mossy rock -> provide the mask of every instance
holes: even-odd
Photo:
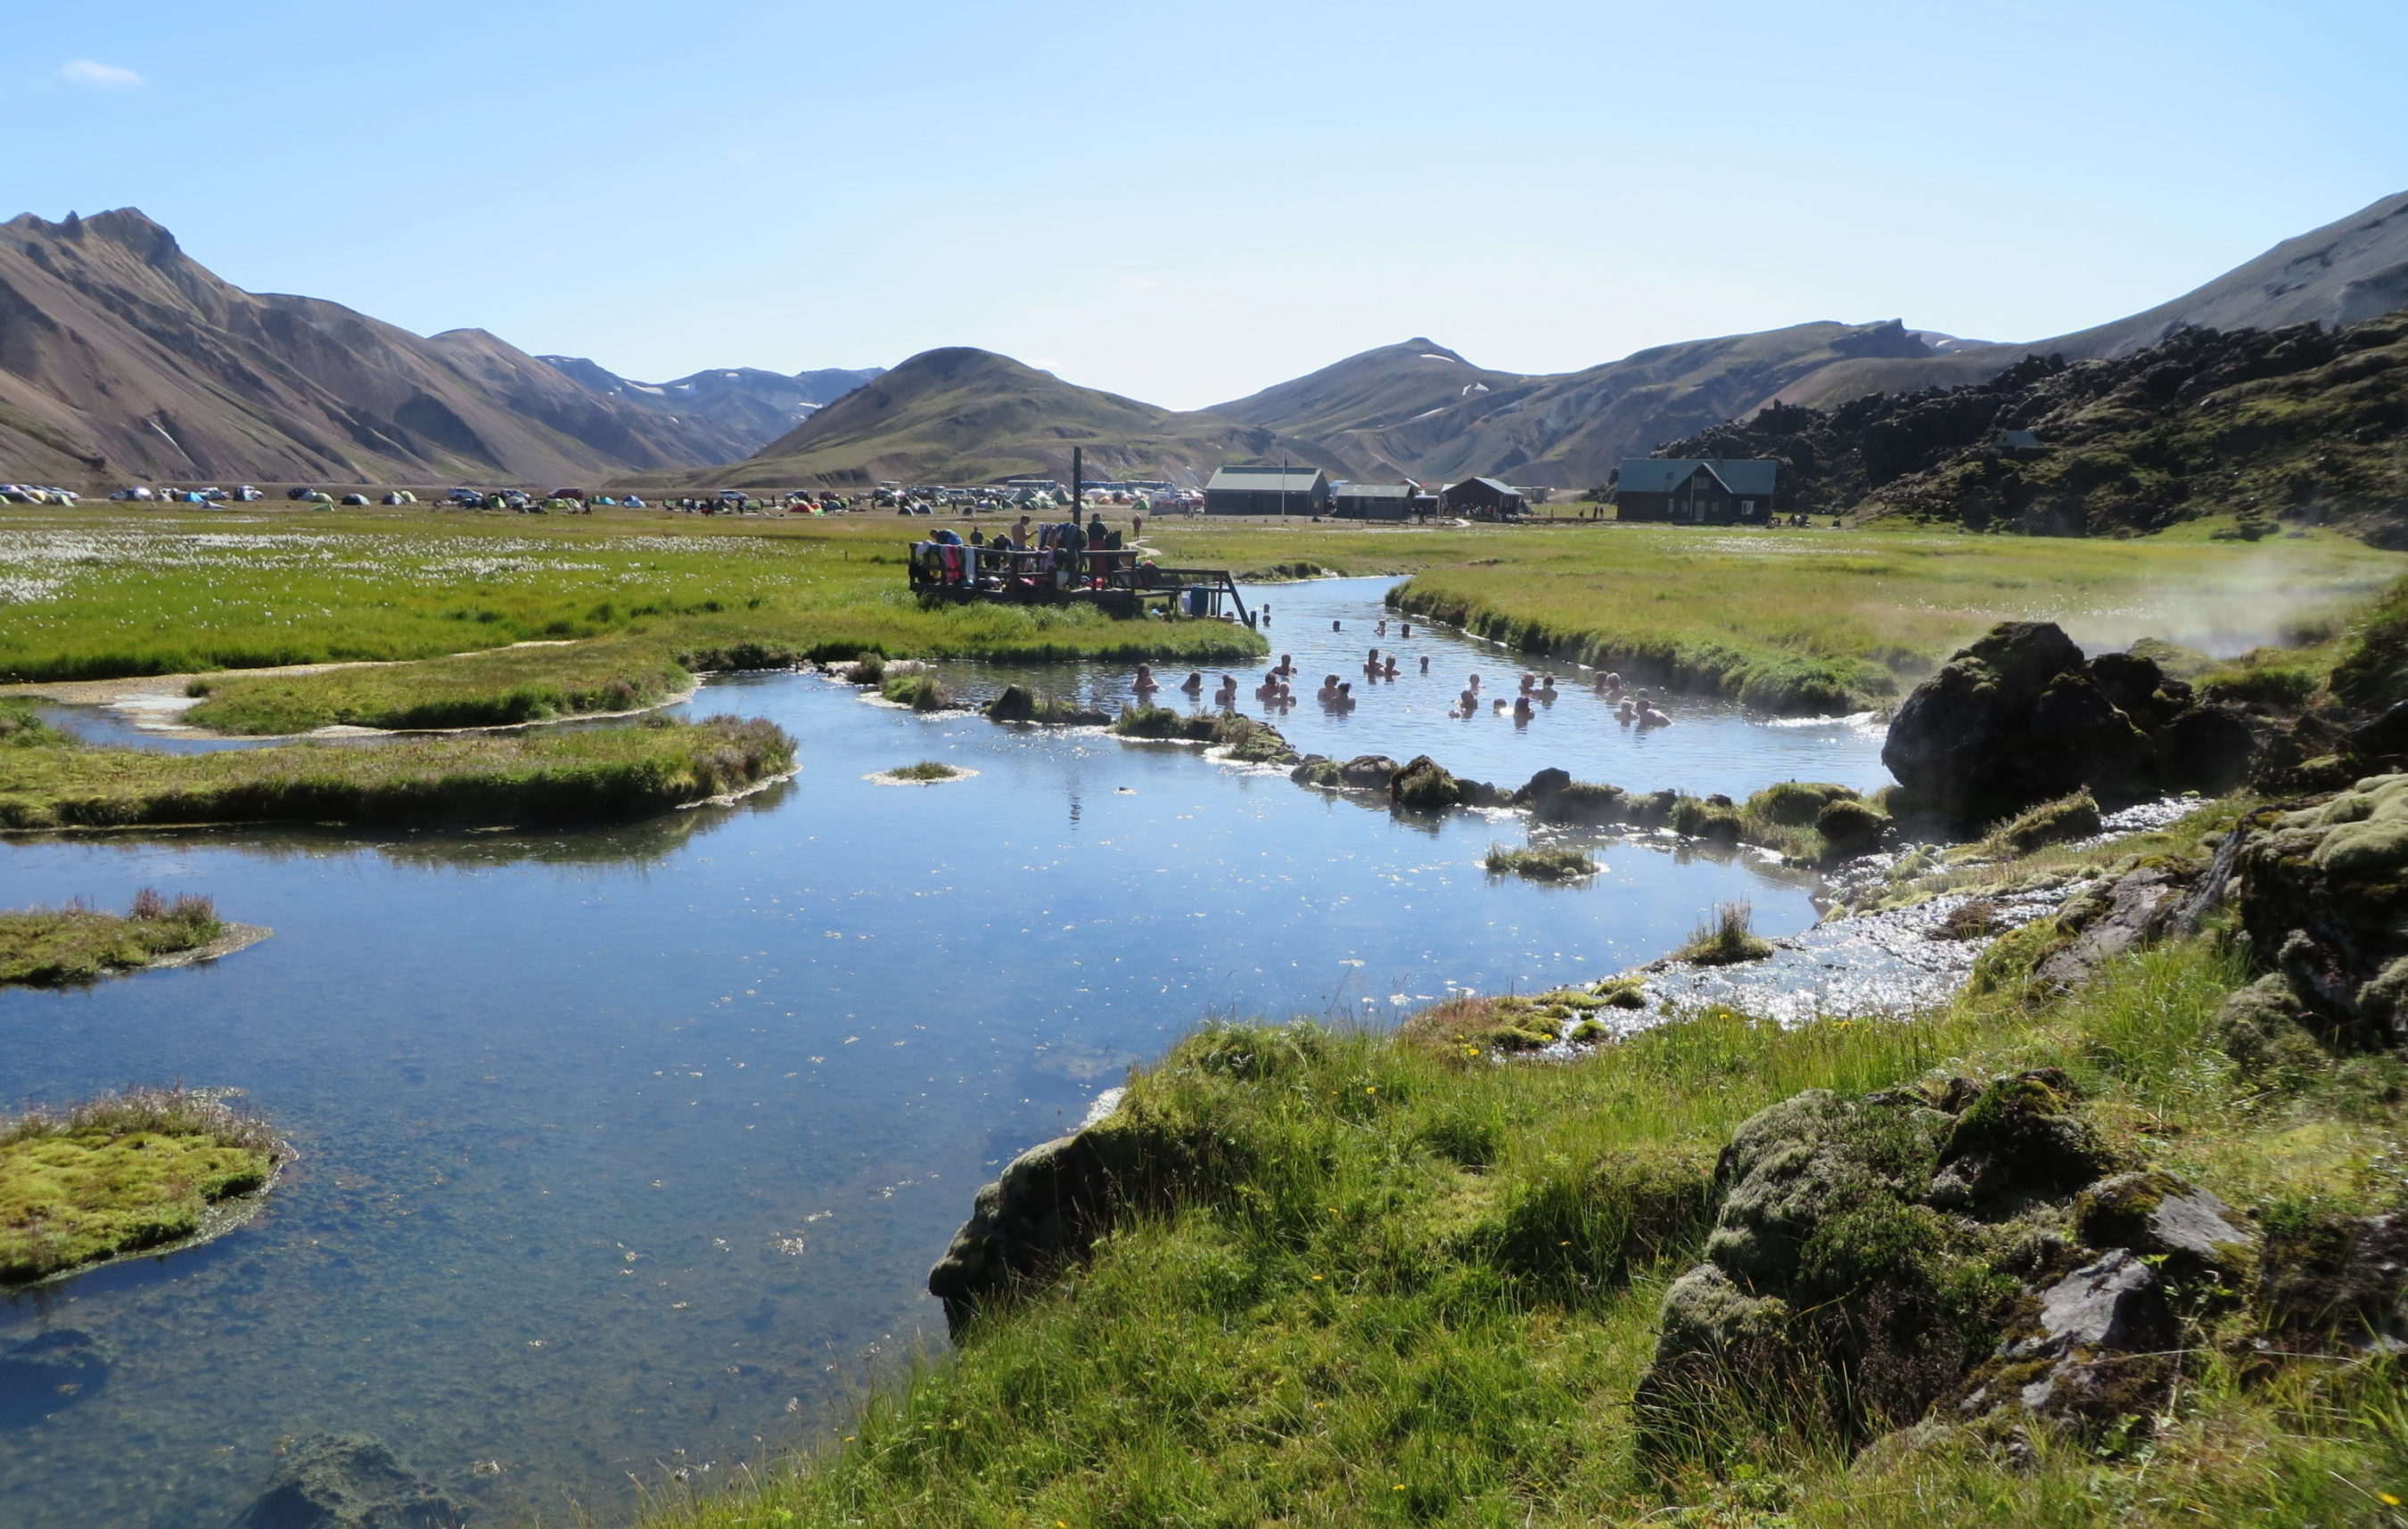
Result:
[[[2103,822],[2097,800],[2086,792],[2042,804],[1994,828],[1991,840],[2008,851],[2021,856],[2050,845],[2095,836],[2103,832]]]
[[[1390,799],[1397,807],[1408,810],[1437,811],[1448,809],[1462,804],[1464,797],[1463,784],[1427,755],[1417,756],[1390,778],[1387,784]]]
[[[1834,783],[1786,781],[1761,789],[1749,797],[1743,807],[1748,815],[1786,827],[1807,827],[1815,825],[1820,815],[1834,803],[1857,801],[1859,793],[1851,788]]]
[[[1949,1136],[1930,1188],[1931,1204],[1964,1210],[2014,1196],[2060,1194],[2094,1182],[2112,1165],[2112,1159],[2093,1128],[2073,1108],[2076,1093],[2071,1079],[2055,1068],[2040,1068],[1994,1080],[1958,1116]]]

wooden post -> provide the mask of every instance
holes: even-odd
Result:
[[[1083,492],[1082,448],[1074,445],[1072,457],[1071,488],[1071,507],[1073,510],[1073,519],[1078,519],[1083,512]]]

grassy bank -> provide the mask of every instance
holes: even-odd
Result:
[[[1663,1026],[1566,1066],[1467,1065],[1456,1047],[1299,1028],[1226,1027],[1198,1033],[1140,1079],[1109,1127],[1128,1160],[1156,1164],[1148,1207],[1126,1220],[1079,1275],[977,1321],[958,1353],[877,1397],[823,1456],[751,1492],[661,1513],[655,1524],[1537,1523],[1660,1522],[1860,1525],[2384,1522],[2372,1494],[2408,1480],[2408,1393],[2390,1364],[2286,1368],[2270,1379],[2244,1355],[2209,1355],[2147,1451],[2118,1456],[2038,1437],[2028,1471],[2005,1469],[1972,1430],[1942,1430],[1921,1447],[1855,1461],[1827,1440],[1769,1434],[1757,1449],[1666,1476],[1636,1456],[1625,1409],[1650,1352],[1664,1280],[1698,1251],[1713,1202],[1715,1154],[1740,1120],[1806,1088],[1862,1093],[1942,1066],[1973,1073],[2054,1064],[2075,1077],[2111,1133],[2243,1206],[2386,1208],[2396,1201],[2397,1063],[2339,1063],[2271,1096],[2211,1044],[2209,1021],[2239,971],[2202,941],[2129,960],[2079,997],[2044,1009],[1971,999],[1921,1024],[1825,1022],[1787,1031],[1723,1013]]]
[[[201,948],[215,939],[225,930],[209,898],[182,893],[171,901],[146,888],[123,916],[83,907],[0,910],[0,984],[51,985],[89,981],[110,971],[139,968],[161,956]]]
[[[562,648],[513,648],[431,661],[294,676],[244,677],[237,670],[192,681],[191,691],[206,698],[183,715],[190,725],[236,735],[296,734],[333,724],[388,729],[437,729],[519,724],[589,714],[624,712],[658,705],[689,690],[693,675],[658,646],[637,637],[614,636]]]
[[[131,1091],[59,1112],[35,1112],[0,1122],[0,1282],[25,1282],[107,1258],[182,1240],[203,1230],[213,1206],[265,1186],[274,1170],[280,1150],[265,1122],[240,1116],[217,1098],[179,1091]]]
[[[65,745],[0,750],[0,829],[19,830],[270,822],[418,822],[510,824],[604,820],[660,811],[750,786],[792,767],[794,740],[767,722],[715,719],[690,725],[656,719],[640,725],[567,731],[401,740],[369,747],[309,744],[188,754]]]
[[[1731,695],[1762,709],[1785,713],[1853,711],[1889,704],[1964,641],[2000,619],[2056,619],[2086,645],[2120,647],[2142,636],[2162,636],[2223,652],[2319,636],[2401,573],[2399,560],[2338,538],[2243,548],[2194,535],[2121,541],[1896,533],[1716,532],[1658,527],[1599,527],[1535,533],[1518,549],[1486,560],[1426,567],[1392,597],[1399,610],[1445,621],[1519,650],[1605,667],[1684,691]]]
[[[768,1525],[1532,1524],[1640,1523],[1918,1529],[1932,1524],[2386,1523],[2408,1479],[2408,1372],[2388,1357],[2291,1363],[2239,1341],[2204,1348],[2142,1446],[1934,1423],[1866,1453],[1772,1415],[1727,1417],[1711,1448],[1643,1450],[1628,1420],[1668,1281],[1698,1256],[1718,1198],[1716,1158],[1741,1121],[1810,1088],[1854,1095],[1926,1077],[2063,1068],[2111,1152],[2175,1171],[2276,1227],[2311,1213],[2372,1214],[2408,1208],[2401,1159],[2408,1067],[2392,1056],[2295,1058],[2282,1072],[2246,1071],[2218,1044],[2217,1008],[2245,973],[2212,933],[2117,961],[2074,994],[2042,1002],[2003,969],[2031,951],[2009,942],[1976,992],[1915,1022],[1828,1020],[1788,1029],[1716,1010],[1646,1029],[1570,1063],[1500,1066],[1488,1058],[1538,1042],[1514,1028],[1524,1010],[1549,1009],[1546,1034],[1613,1016],[1625,994],[1604,989],[1454,1002],[1384,1036],[1295,1026],[1217,1025],[1195,1033],[1132,1082],[1123,1107],[1089,1136],[1125,1196],[1117,1221],[1085,1263],[972,1317],[957,1350],[875,1394],[826,1446],[728,1495],[660,1506],[651,1529]],[[2115,850],[2054,850],[1984,873],[2000,880],[2170,851],[2189,854],[2233,812],[2226,803]]]

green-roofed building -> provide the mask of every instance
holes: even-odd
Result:
[[[1650,459],[1624,460],[1617,468],[1612,489],[1617,519],[1624,521],[1720,525],[1770,523],[1778,478],[1778,461],[1768,459]]]

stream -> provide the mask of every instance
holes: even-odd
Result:
[[[107,1267],[0,1302],[0,1348],[63,1327],[92,1335],[113,1367],[64,1403],[0,1395],[0,1518],[27,1528],[222,1523],[260,1490],[283,1443],[319,1430],[373,1433],[479,1520],[629,1520],[639,1484],[716,1483],[825,1427],[865,1386],[945,1337],[922,1281],[985,1180],[1020,1150],[1074,1126],[1094,1097],[1204,1018],[1312,1016],[1378,1024],[1455,991],[1533,990],[1597,978],[1663,953],[1722,901],[1751,899],[1761,933],[1792,936],[1814,924],[1811,880],[1755,857],[1598,837],[1600,875],[1559,888],[1484,873],[1487,845],[1526,836],[1519,817],[1462,812],[1421,821],[1163,745],[896,711],[813,673],[715,678],[679,713],[767,716],[801,740],[797,778],[738,804],[607,828],[535,834],[247,830],[0,844],[8,906],[194,891],[276,937],[219,963],[59,992],[0,990],[0,1101],[61,1103],[134,1081],[240,1088],[301,1152],[260,1218],[208,1247]],[[1673,700],[1671,728],[1632,733],[1564,665],[1562,697],[1529,724],[1443,715],[1469,671],[1509,696],[1522,669],[1493,646],[1416,623],[1412,640],[1374,636],[1386,580],[1342,579],[1259,590],[1308,699],[1277,723],[1309,752],[1417,754],[1510,787],[1546,764],[1633,788],[1741,793],[1788,777],[1881,785],[1880,730],[1862,722],[1767,722],[1718,704]],[[1130,665],[949,665],[949,681],[982,695],[1017,679],[1111,707],[1127,696]],[[979,772],[935,787],[883,787],[864,777],[926,758]],[[1356,681],[1358,708],[1326,716],[1309,692],[1330,670]],[[1367,647],[1405,654],[1405,678],[1371,687],[1358,678]],[[77,712],[79,731],[125,736],[124,723]],[[1260,664],[1237,670],[1247,712]]]

